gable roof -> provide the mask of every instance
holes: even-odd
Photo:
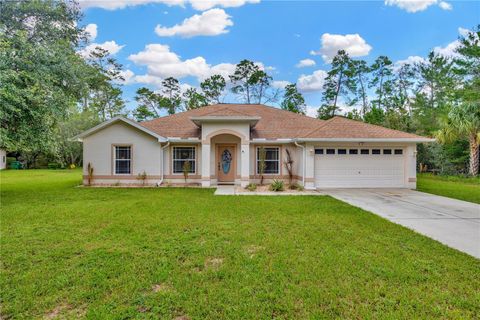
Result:
[[[160,135],[156,132],[149,129],[141,125],[137,122],[133,120],[120,116],[116,116],[106,121],[79,134],[72,138],[72,140],[81,141],[86,137],[95,133],[113,124],[118,122],[122,122],[158,139],[159,142],[163,142],[167,141],[164,137]]]
[[[148,121],[141,122],[140,125],[163,137],[188,138],[201,138],[201,128],[191,120],[202,118],[237,118],[241,119],[250,118],[255,118],[259,120],[251,130],[251,139],[292,139],[308,141],[324,141],[335,140],[339,141],[368,140],[426,142],[434,140],[421,136],[349,119],[337,116],[326,121],[298,114],[277,108],[259,104],[216,104]]]

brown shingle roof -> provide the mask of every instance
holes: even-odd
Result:
[[[307,134],[305,138],[369,138],[373,139],[380,138],[404,138],[408,139],[411,138],[413,139],[424,138],[417,135],[404,132],[362,122],[338,116],[336,116],[326,121],[320,126],[318,128]]]
[[[191,121],[191,117],[212,116],[253,116],[261,118],[251,131],[251,138],[279,139],[286,138],[402,138],[413,139],[424,138],[416,135],[348,119],[343,117],[335,117],[329,120],[325,121],[294,113],[270,106],[255,104],[218,104],[159,118],[139,124],[165,137],[192,138],[201,138],[201,129]]]

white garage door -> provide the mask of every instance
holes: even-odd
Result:
[[[405,151],[401,148],[378,147],[374,148],[347,148],[319,147],[315,149],[315,183],[317,188],[371,188],[404,187],[405,155]]]

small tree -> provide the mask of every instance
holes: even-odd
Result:
[[[264,147],[263,146],[258,149],[259,155],[258,160],[258,172],[260,175],[260,185],[263,185],[264,175],[264,174],[266,167],[266,161],[265,163],[266,155],[266,151]]]
[[[182,169],[185,181],[186,184],[188,177],[191,167],[190,163],[189,161],[185,161],[183,164]]]
[[[89,162],[87,166],[88,183],[88,184],[90,187],[93,180],[93,175],[94,169],[90,162]]]
[[[293,165],[294,161],[292,157],[291,158],[291,153],[289,149],[286,149],[286,159],[284,162],[284,164],[288,173],[289,177],[289,184],[290,188],[292,186],[293,176]]]

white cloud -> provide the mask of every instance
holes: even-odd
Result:
[[[143,5],[151,3],[161,3],[165,4],[169,6],[179,5],[180,6],[184,6],[185,2],[184,0],[79,0],[80,8],[88,8],[93,7],[102,8],[107,10],[111,10],[122,9],[131,6]]]
[[[78,53],[84,57],[88,57],[91,52],[97,47],[99,47],[103,49],[108,51],[111,55],[114,55],[120,51],[125,45],[121,45],[117,44],[114,40],[110,41],[107,41],[103,43],[92,43],[80,51]]]
[[[279,80],[277,81],[273,81],[272,84],[273,87],[279,89],[283,89],[288,85],[291,83],[288,81],[283,80]]]
[[[458,53],[456,53],[456,50],[460,44],[461,43],[457,40],[456,40],[443,47],[439,47],[441,46],[434,47],[433,51],[438,54],[442,55],[446,57],[453,57],[458,55]]]
[[[318,91],[322,90],[322,88],[324,84],[325,79],[327,76],[327,72],[323,70],[316,70],[310,75],[306,75],[302,74],[298,79],[297,84],[299,90],[303,92],[307,92]]]
[[[189,1],[194,9],[202,11],[210,9],[214,7],[239,7],[244,5],[247,3],[258,3],[261,1],[259,0],[191,0]]]
[[[416,65],[414,64],[422,63],[426,61],[425,58],[418,56],[409,56],[408,58],[403,60],[399,60],[395,62],[393,67],[394,71],[398,71],[402,66],[408,64],[412,66]]]
[[[317,118],[318,112],[318,107],[314,107],[314,106],[307,105],[306,108],[306,115],[314,118]]]
[[[442,1],[439,3],[439,7],[444,10],[452,10],[452,6],[451,4],[444,1]]]
[[[139,65],[143,65],[147,67],[147,75],[143,76],[136,76],[137,80],[147,83],[155,83],[157,80],[152,77],[163,79],[167,77],[183,78],[191,76],[196,78],[200,81],[214,74],[219,74],[223,76],[228,80],[228,75],[233,73],[235,69],[235,64],[226,63],[222,63],[215,65],[211,65],[207,63],[206,59],[200,56],[189,59],[182,60],[180,56],[170,50],[169,45],[155,44],[148,44],[143,51],[129,56],[128,59]]]
[[[326,33],[321,36],[321,41],[322,47],[318,52],[314,51],[309,52],[314,55],[321,55],[325,62],[331,62],[333,58],[339,50],[344,50],[352,57],[357,57],[364,56],[368,55],[372,47],[358,34],[345,34],[347,35],[333,34]]]
[[[385,0],[385,5],[390,6],[396,6],[410,13],[413,13],[422,11],[433,5],[438,5],[441,9],[446,10],[451,10],[453,6],[449,3],[444,1],[432,0]]]
[[[127,85],[135,82],[135,76],[134,72],[128,69],[126,70],[122,70],[120,73],[120,75],[125,79],[120,83]]]
[[[460,27],[458,28],[458,32],[462,37],[466,37],[471,31],[471,30],[464,28]]]
[[[304,60],[300,60],[298,64],[296,66],[297,68],[308,67],[316,65],[315,61],[311,59],[302,59]]]
[[[155,29],[156,34],[160,36],[173,36],[178,35],[187,38],[197,36],[213,36],[228,33],[227,27],[232,26],[233,23],[228,14],[227,15],[223,9],[211,9],[200,14],[196,14],[191,17],[184,20],[183,22],[172,27],[165,27],[157,25]]]
[[[84,29],[87,34],[89,42],[90,41],[94,41],[97,36],[97,25],[92,23],[93,24],[88,24]]]
[[[180,6],[184,7],[189,2],[193,8],[200,11],[208,10],[214,7],[239,7],[249,3],[259,3],[261,0],[79,0],[80,6],[84,8],[96,7],[108,10],[113,10],[126,8],[126,7],[142,5],[153,3],[162,3],[171,6]]]

